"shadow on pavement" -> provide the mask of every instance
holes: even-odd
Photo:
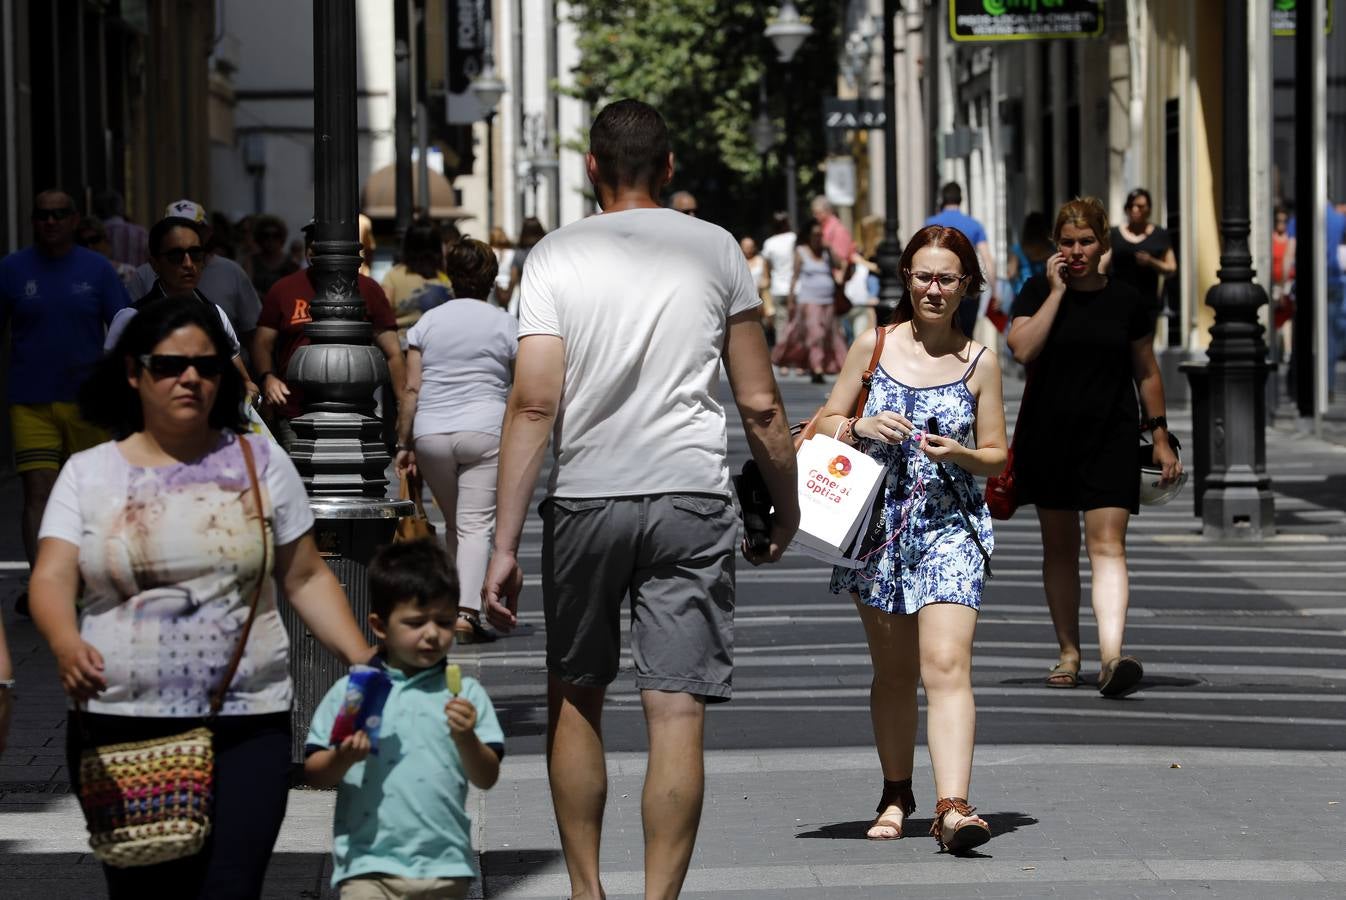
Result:
[[[564,874],[565,871],[562,854],[559,848],[525,848],[527,849],[487,850],[479,855],[481,877],[482,883],[491,878],[508,880],[521,878],[549,871]]]
[[[866,833],[873,823],[873,818],[825,825],[813,830],[796,834],[795,839],[867,840]],[[1023,828],[1038,824],[1038,819],[1019,812],[989,813],[979,814],[989,825],[994,836],[1011,833]],[[932,820],[914,817],[904,821],[904,834],[906,838],[923,837],[928,835]]]
[[[1211,683],[1203,679],[1191,677],[1157,676],[1145,675],[1139,683],[1138,691],[1168,688],[1185,688],[1197,686],[1207,686]],[[1044,690],[1072,690],[1068,688],[1052,688],[1045,685],[1045,676],[1014,677],[999,679],[998,684],[1006,685],[1044,686]],[[1096,670],[1082,669],[1080,673],[1080,683],[1077,689],[1087,692],[1095,689],[1098,674]]]

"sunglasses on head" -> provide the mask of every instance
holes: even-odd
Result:
[[[206,255],[205,248],[198,246],[187,248],[172,248],[164,250],[156,255],[175,265],[180,265],[184,259],[189,257],[194,263],[201,263]]]
[[[35,209],[32,214],[32,219],[39,222],[46,221],[61,220],[69,217],[75,215],[75,209],[68,207],[63,207],[54,209]]]
[[[194,356],[163,354],[145,354],[137,357],[143,368],[156,378],[178,378],[190,367],[195,369],[199,377],[206,379],[218,377],[223,372],[224,362],[218,355]]]

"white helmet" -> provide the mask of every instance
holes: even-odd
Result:
[[[1188,473],[1184,470],[1176,480],[1168,484],[1161,484],[1163,475],[1161,467],[1155,464],[1153,457],[1153,444],[1141,443],[1138,452],[1140,487],[1140,504],[1147,506],[1158,506],[1166,504],[1181,493],[1188,479]],[[1177,438],[1170,433],[1169,442],[1176,455],[1180,449],[1180,444]]]

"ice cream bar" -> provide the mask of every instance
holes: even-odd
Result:
[[[447,664],[445,670],[445,677],[447,689],[451,695],[455,697],[459,695],[461,691],[461,668],[456,664]]]
[[[364,731],[369,739],[372,753],[377,754],[382,711],[391,687],[391,681],[381,669],[368,666],[357,665],[351,667],[341,708],[333,724],[330,741],[334,748],[356,731]]]

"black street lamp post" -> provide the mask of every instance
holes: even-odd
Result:
[[[372,330],[357,283],[361,249],[358,240],[355,0],[325,0],[313,4],[315,95],[315,229],[311,269],[315,295],[305,333],[312,343],[299,349],[289,364],[286,381],[302,389],[304,413],[291,423],[296,436],[291,453],[312,502],[317,545],[345,589],[357,622],[364,624],[369,611],[364,569],[376,548],[391,540],[398,517],[411,513],[411,502],[386,499],[388,454],[382,439],[382,424],[373,416],[375,390],[389,378],[383,354],[371,344]],[[307,721],[330,685],[345,672],[345,667],[323,648],[286,606],[295,688],[293,753],[301,760]]]
[[[1197,513],[1202,517],[1204,536],[1222,539],[1260,539],[1275,534],[1274,502],[1265,462],[1266,380],[1270,372],[1258,311],[1268,301],[1264,289],[1255,281],[1249,244],[1248,5],[1236,2],[1228,6],[1224,20],[1223,73],[1224,90],[1221,234],[1223,238],[1218,284],[1209,290],[1206,301],[1216,311],[1207,361],[1183,365],[1192,386],[1196,458]]]
[[[793,58],[804,42],[813,32],[813,27],[800,17],[793,0],[785,0],[775,19],[770,22],[765,30],[765,35],[773,43],[783,70],[783,96],[785,104],[785,151],[784,158],[786,185],[787,210],[793,227],[800,225],[797,190],[797,170],[794,145],[794,121]]]
[[[396,231],[400,241],[411,223],[413,196],[411,162],[412,120],[412,72],[410,21],[410,0],[394,0],[395,115],[394,124],[395,162],[394,166],[395,180]]]
[[[879,325],[892,323],[903,292],[902,282],[898,269],[902,253],[897,234],[898,227],[897,144],[895,106],[896,95],[895,72],[895,20],[899,5],[898,0],[884,0],[883,21],[884,134],[884,179],[885,201],[884,237],[876,249],[876,261],[879,267],[880,290],[877,310]]]

